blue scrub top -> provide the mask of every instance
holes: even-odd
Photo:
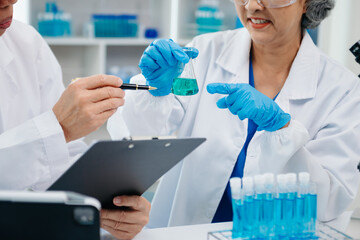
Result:
[[[212,223],[233,221],[232,201],[229,181],[218,207],[213,219]],[[238,156],[237,161],[232,172],[231,177],[238,177],[243,178],[243,172],[247,153],[247,149],[249,144],[255,133],[258,127],[252,120],[248,119],[248,126],[247,137],[244,145],[239,155]],[[254,88],[254,78],[252,62],[252,58],[250,56],[249,67],[249,84]],[[277,96],[273,99],[275,100]]]

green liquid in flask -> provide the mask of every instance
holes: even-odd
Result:
[[[186,96],[193,95],[197,94],[199,90],[198,87],[196,79],[186,78],[176,78],[173,80],[172,89],[172,93],[176,95]]]

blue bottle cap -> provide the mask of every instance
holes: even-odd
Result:
[[[157,29],[153,28],[149,28],[145,30],[145,38],[156,38],[158,37],[158,33]]]

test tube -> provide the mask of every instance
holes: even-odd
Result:
[[[286,186],[286,175],[284,174],[280,174],[276,176],[277,180],[277,186],[275,200],[274,205],[275,203],[274,210],[274,217],[276,224],[275,230],[276,236],[280,236],[278,237],[283,238],[286,236],[286,232],[285,227],[286,229],[285,212],[285,207],[286,191],[287,193]]]
[[[194,54],[193,56],[194,51],[193,48],[187,47],[183,47],[182,49],[189,57],[190,58],[189,63],[185,64],[180,62],[178,68],[181,74],[181,75],[176,77],[173,81],[172,86],[172,93],[176,95],[184,96],[188,96],[197,94],[199,90],[198,87],[194,69],[193,62]]]
[[[264,231],[262,231],[264,224],[264,207],[265,191],[264,184],[265,182],[264,175],[255,175],[254,178],[255,188],[254,209],[254,225],[257,230],[254,234],[256,238],[260,238],[264,237]]]
[[[299,173],[299,186],[296,201],[296,212],[297,230],[296,230],[298,235],[303,236],[306,231],[305,210],[305,199],[308,194],[309,190],[310,174],[306,172],[303,172]]]
[[[236,177],[230,179],[230,185],[232,197],[233,218],[233,224],[232,237],[233,239],[242,237],[243,229],[243,208],[244,208],[241,196],[241,179]]]
[[[309,238],[314,237],[316,234],[316,230],[317,210],[317,195],[316,184],[314,183],[310,183],[309,186],[309,193],[306,195],[305,200],[305,210],[306,208],[305,215],[305,220],[307,224],[307,233]]]
[[[251,177],[245,177],[242,179],[243,187],[243,192],[244,212],[244,233],[245,237],[249,238],[253,238],[254,232],[254,185],[253,178]]]
[[[274,237],[275,236],[275,232],[274,211],[274,199],[275,183],[275,179],[274,174],[270,173],[266,173],[265,175],[264,173],[264,182],[265,196],[264,200],[263,217],[263,234],[265,237],[265,239],[270,239]]]
[[[296,226],[295,228],[296,223],[295,218],[296,198],[296,189],[297,177],[295,173],[289,173],[287,174],[286,175],[286,182],[287,192],[285,202],[285,211],[284,216],[285,214],[286,228],[286,235],[290,237],[294,236],[296,233]]]

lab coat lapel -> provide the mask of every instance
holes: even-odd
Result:
[[[4,41],[4,36],[2,37],[0,37],[0,67],[4,68],[12,61],[14,57],[13,53],[9,50]]]
[[[298,100],[310,99],[314,97],[316,93],[318,83],[318,79],[320,68],[320,55],[319,51],[314,44],[310,36],[306,33],[304,37],[301,45],[296,57],[295,58],[286,81],[276,100],[277,103],[283,111],[291,114],[291,102]]]
[[[215,64],[217,64],[226,71],[232,73],[235,77],[230,82],[237,83],[249,83],[249,60],[251,45],[251,38],[249,34],[246,29],[240,29],[234,36],[231,40],[227,46],[221,53],[217,59]]]
[[[288,77],[280,93],[282,97],[291,100],[298,100],[309,99],[314,97],[316,93],[320,68],[320,54],[318,49],[317,49],[308,33],[307,32],[303,38],[302,43],[295,59],[293,63]]]
[[[0,38],[0,67],[5,76],[1,76],[0,82],[3,88],[10,94],[11,92],[8,91],[12,91],[12,94],[15,94],[18,86],[17,83],[10,72],[7,69],[13,60],[15,56],[14,54],[8,47],[5,40],[7,32],[5,32],[5,34],[1,37]],[[10,81],[11,85],[5,88],[4,84]],[[18,70],[21,71],[21,69]]]
[[[2,120],[3,116],[9,116],[9,111],[15,111],[11,107],[12,105],[10,103],[18,93],[18,85],[10,71],[7,70],[14,58],[14,54],[11,51],[7,46],[4,38],[6,37],[7,31],[0,39],[0,96],[0,130],[4,126],[4,122]]]

